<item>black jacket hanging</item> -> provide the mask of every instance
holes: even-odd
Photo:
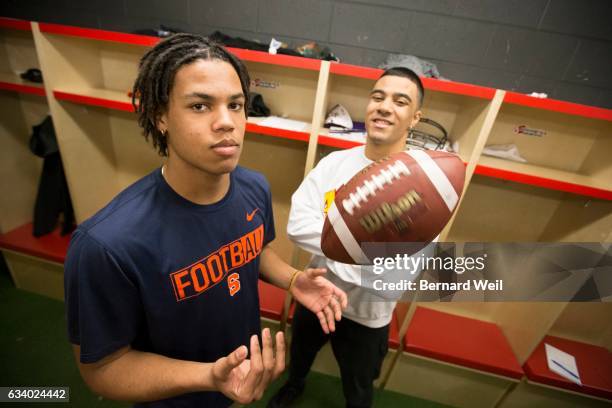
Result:
[[[60,214],[63,214],[63,222],[60,233],[64,235],[71,232],[75,224],[74,214],[55,134],[51,117],[47,116],[41,124],[34,126],[30,141],[30,150],[36,155],[44,159],[34,210],[33,235],[37,237],[50,233],[56,228]]]

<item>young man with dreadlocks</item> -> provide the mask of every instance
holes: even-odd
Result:
[[[282,261],[268,245],[275,235],[269,185],[261,174],[237,166],[245,131],[249,80],[244,64],[220,46],[196,35],[180,34],[160,42],[143,56],[133,91],[139,124],[162,156],[168,157],[164,165],[130,186],[95,215],[81,224],[73,235],[65,267],[65,285],[68,331],[82,377],[95,392],[109,399],[143,402],[137,406],[162,407],[229,406],[233,400],[244,404],[261,397],[267,385],[284,369],[284,338],[279,331],[274,342],[268,329],[263,329],[259,343],[260,322],[257,285],[259,273],[271,283],[289,290],[300,303],[317,315],[324,332],[334,331],[347,295],[321,276],[325,269],[297,271]]]

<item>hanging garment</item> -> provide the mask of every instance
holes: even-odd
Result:
[[[63,221],[61,227],[61,234],[65,235],[71,232],[75,226],[75,218],[56,138],[51,117],[47,116],[39,125],[33,126],[33,132],[30,139],[30,150],[36,155],[44,159],[34,210],[33,235],[37,237],[50,233],[56,228],[61,215],[63,215]]]

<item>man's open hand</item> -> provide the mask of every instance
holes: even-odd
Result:
[[[325,268],[309,268],[303,272],[299,272],[291,289],[291,293],[297,301],[317,315],[323,330],[326,334],[335,331],[335,321],[339,321],[342,315],[342,311],[347,305],[347,294],[322,276],[327,272]]]
[[[247,355],[247,346],[241,346],[227,356],[219,359],[214,363],[212,371],[214,387],[231,399],[243,405],[262,398],[267,385],[281,374],[285,366],[285,347],[283,331],[279,331],[276,335],[276,354],[275,352],[270,330],[266,328],[262,332],[262,348],[260,348],[258,337],[254,334],[250,340],[250,359],[246,359]]]

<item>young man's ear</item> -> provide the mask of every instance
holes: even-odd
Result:
[[[167,123],[167,116],[165,112],[160,114],[159,113],[156,123],[156,127],[162,134],[166,133],[168,128]]]
[[[411,120],[410,128],[413,128],[418,123],[422,116],[422,114],[421,110],[417,110],[414,115],[412,122]]]

